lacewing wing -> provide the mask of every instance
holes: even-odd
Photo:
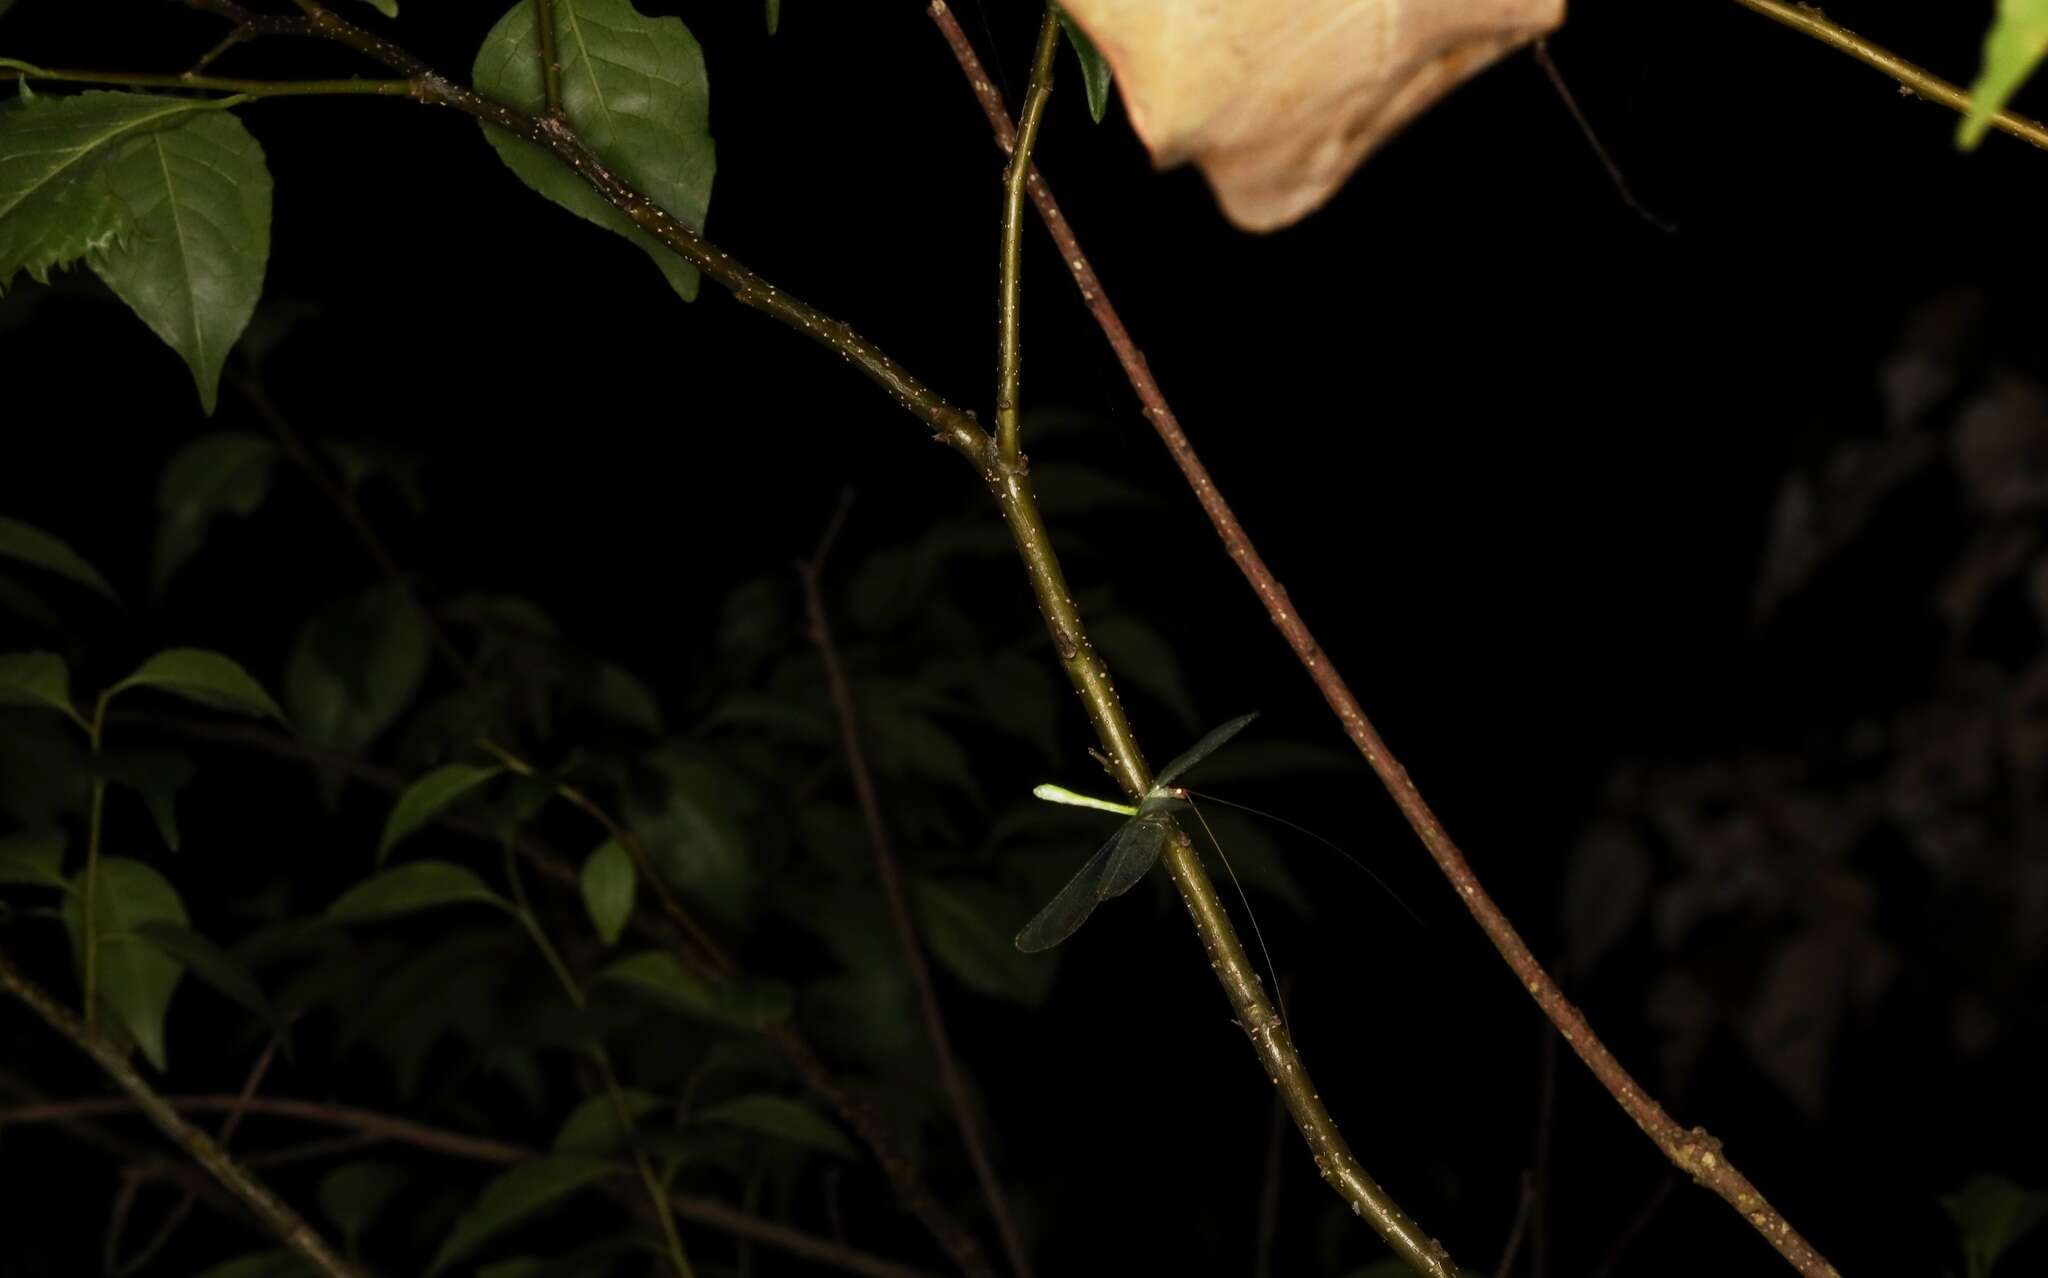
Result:
[[[1169,784],[1222,746],[1256,718],[1256,713],[1240,716],[1212,730],[1159,772],[1152,788],[1133,814],[1019,933],[1014,942],[1022,952],[1035,953],[1055,947],[1079,929],[1100,902],[1125,893],[1140,881],[1162,854],[1172,833],[1170,813],[1186,804],[1185,796]],[[1049,801],[1113,811],[1130,811],[1128,807],[1077,795],[1058,786],[1044,785],[1033,792]]]
[[[1074,876],[1016,936],[1015,945],[1022,952],[1035,953],[1050,949],[1060,944],[1082,925],[1102,899],[1099,890],[1115,847],[1122,834],[1116,835],[1088,860]]]
[[[1152,794],[1156,796],[1173,781],[1223,745],[1250,724],[1258,715],[1254,712],[1233,719],[1210,731],[1185,752],[1170,761],[1155,777]]]

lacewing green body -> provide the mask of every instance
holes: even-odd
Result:
[[[1187,805],[1186,792],[1171,783],[1243,730],[1257,715],[1247,713],[1216,728],[1159,771],[1150,789],[1137,806],[1084,796],[1055,785],[1040,785],[1033,794],[1047,801],[1117,813],[1129,818],[1037,915],[1018,934],[1015,944],[1023,952],[1038,952],[1057,946],[1081,926],[1099,903],[1129,891],[1162,855],[1172,834],[1171,814]]]

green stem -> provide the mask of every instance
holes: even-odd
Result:
[[[1060,29],[1057,11],[1049,4],[1042,19],[1021,117],[1021,127],[1005,173],[1005,197],[1002,217],[998,321],[999,325],[996,413],[999,458],[1005,469],[1017,466],[1020,448],[1020,305],[1021,243],[1027,179],[1031,171],[1031,156],[1050,94]]]
[[[722,979],[733,974],[736,966],[678,899],[636,833],[613,818],[607,810],[579,788],[564,782],[551,782],[556,795],[590,817],[633,858],[642,881],[653,891],[664,913],[686,932],[698,951],[697,957],[713,977]],[[480,738],[478,745],[518,775],[539,779],[539,774],[532,764],[490,738]]]
[[[669,1196],[645,1151],[636,1147],[633,1152],[636,1169],[661,1226],[672,1266],[680,1278],[694,1278],[694,1272],[686,1254],[679,1231],[670,1207]],[[601,1045],[592,1052],[620,1125],[620,1130],[630,1141],[634,1128],[634,1120],[608,1056]]]
[[[514,913],[531,937],[573,1005],[580,1010],[588,1006],[588,997],[531,910],[523,882],[516,869],[516,856],[509,843],[506,849],[507,871],[517,907]],[[694,1278],[666,1193],[643,1150],[634,1149],[635,1165],[662,1229],[672,1264],[679,1278]],[[623,1131],[630,1139],[634,1124],[623,1091],[602,1043],[593,1046],[589,1053],[597,1066]]]
[[[80,83],[139,88],[155,87],[222,92],[253,98],[345,95],[418,97],[417,87],[411,80],[354,78],[306,80],[271,80],[195,75],[117,72],[40,67],[10,59],[0,59],[0,67],[29,80]]]
[[[337,1255],[310,1225],[205,1132],[185,1120],[165,1098],[156,1092],[129,1061],[129,1053],[93,1029],[19,971],[5,954],[0,954],[0,986],[22,1001],[35,1015],[93,1058],[100,1068],[127,1094],[154,1125],[218,1180],[281,1240],[327,1278],[357,1278],[356,1272]]]
[[[84,1016],[88,1027],[97,1027],[98,947],[97,924],[97,885],[106,781],[100,766],[104,720],[110,692],[103,692],[97,700],[88,733],[94,768],[89,804],[87,854],[81,903],[82,975]]]
[[[580,986],[524,901],[524,892],[520,891],[520,906],[515,912],[574,1006],[580,1010],[587,1006],[587,996]]]
[[[543,78],[545,103],[548,115],[559,117],[562,111],[561,82],[561,68],[558,58],[554,0],[535,0],[535,8],[540,62]]]

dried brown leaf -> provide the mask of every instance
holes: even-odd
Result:
[[[1065,10],[1082,25],[1111,64],[1133,126],[1162,168],[1190,160],[1202,168],[1229,219],[1246,230],[1265,231],[1291,224],[1323,203],[1373,149],[1453,88],[1511,50],[1552,30],[1563,18],[1564,0],[1124,0],[1063,0]]]

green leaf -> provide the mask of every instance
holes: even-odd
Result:
[[[0,838],[0,883],[65,888],[70,885],[60,870],[67,840],[60,829],[20,831]]]
[[[168,1005],[185,967],[142,934],[143,925],[160,922],[184,926],[189,922],[175,888],[152,867],[133,859],[104,857],[99,861],[93,910],[98,953],[97,969],[98,1003],[134,1040],[157,1071],[165,1069],[165,1021]],[[84,869],[71,879],[72,890],[63,903],[63,914],[82,973]]]
[[[456,763],[445,765],[429,773],[414,783],[400,796],[389,816],[378,848],[378,861],[380,865],[393,846],[432,819],[441,811],[476,788],[503,773],[504,769],[497,765],[483,766]]]
[[[844,1158],[855,1158],[853,1146],[837,1126],[800,1102],[776,1095],[760,1094],[739,1098],[701,1111],[697,1117],[704,1122],[727,1124],[744,1128]]]
[[[118,602],[118,597],[100,573],[60,539],[18,520],[0,515],[0,554],[58,574],[94,589],[109,599]]]
[[[199,1274],[196,1278],[305,1278],[318,1272],[302,1256],[289,1250],[279,1249],[245,1256],[212,1267]]]
[[[601,1093],[586,1099],[574,1108],[559,1128],[551,1147],[556,1154],[581,1154],[599,1157],[614,1157],[629,1145],[631,1133],[622,1129],[617,1110],[609,1094]],[[635,1122],[667,1103],[661,1098],[645,1091],[623,1090],[622,1097],[626,1110]]]
[[[278,446],[261,436],[238,432],[220,432],[196,438],[179,451],[165,468],[155,500],[159,514],[152,589],[160,598],[173,575],[200,547],[215,516],[227,514],[246,517],[259,508],[267,493]]]
[[[219,376],[228,353],[250,319],[260,295],[269,253],[272,183],[260,146],[234,115],[215,111],[145,135],[116,154],[103,168],[115,198],[133,221],[133,231],[118,242],[95,251],[88,260],[95,272],[155,332],[184,359],[192,371],[204,411],[210,416],[216,406]]]
[[[1991,118],[2004,108],[2021,84],[2032,74],[2048,51],[2048,0],[1999,0],[1996,17],[1986,36],[1981,69],[1971,89],[1971,107],[1958,129],[1958,146],[1968,149],[1978,146],[1990,125]]]
[[[469,1211],[460,1217],[434,1259],[428,1274],[435,1274],[468,1255],[492,1236],[600,1178],[617,1170],[615,1163],[585,1156],[553,1155],[517,1165],[488,1184]]]
[[[317,1190],[317,1197],[322,1210],[341,1231],[346,1249],[352,1253],[356,1251],[362,1234],[395,1195],[413,1182],[413,1174],[401,1166],[375,1162],[354,1162],[340,1166],[323,1178]]]
[[[781,0],[766,0],[765,13],[766,31],[772,36],[778,33],[781,8]]]
[[[658,703],[646,685],[622,667],[611,663],[602,663],[585,693],[588,704],[598,712],[620,723],[637,728],[651,736],[659,736],[665,729]]]
[[[407,592],[395,583],[387,583],[324,608],[301,629],[285,673],[284,696],[294,724],[306,739],[349,755],[358,754],[395,722],[423,687],[431,662],[431,639],[427,624]]]
[[[618,984],[671,1008],[720,1024],[756,1030],[787,1020],[794,1000],[788,987],[778,982],[732,978],[715,986],[686,971],[670,953],[651,950],[616,962],[599,974],[598,981]]]
[[[195,976],[259,1017],[274,1035],[282,1039],[287,1031],[284,1019],[244,964],[204,936],[180,924],[161,920],[148,920],[135,925],[134,931],[167,956],[180,963]]]
[[[177,794],[196,774],[197,769],[188,756],[168,749],[124,753],[106,756],[100,765],[102,773],[109,779],[135,791],[142,799],[167,847],[175,852],[180,850],[180,837],[176,818],[175,803]]]
[[[483,903],[510,909],[508,901],[489,889],[476,874],[465,867],[442,861],[412,862],[375,875],[345,892],[325,913],[329,921],[344,922],[385,918],[450,904]]]
[[[703,228],[715,169],[715,151],[708,125],[708,84],[701,49],[680,19],[644,17],[626,0],[555,0],[562,108],[571,127],[610,169],[692,230]],[[507,166],[530,188],[578,216],[629,238],[651,256],[680,297],[692,301],[698,291],[698,270],[608,203],[577,175],[534,144],[487,126],[485,136]],[[538,115],[547,108],[539,58],[534,0],[521,0],[486,36],[472,71],[477,91]]]
[[[362,0],[388,19],[396,19],[399,14],[399,8],[397,0]]]
[[[134,212],[119,200],[105,170],[117,154],[141,137],[218,108],[218,101],[94,91],[59,97],[20,95],[0,106],[0,292],[20,269],[39,282],[48,282],[48,272],[133,235],[135,228]]]
[[[1017,951],[1012,939],[1025,910],[1005,894],[975,883],[950,886],[926,878],[913,882],[913,906],[919,926],[939,964],[969,989],[987,996],[1034,1006],[1042,1002],[1049,990],[1055,967]]]
[[[1111,67],[1086,33],[1072,18],[1062,5],[1056,11],[1065,33],[1081,65],[1091,117],[1099,124],[1105,115],[1112,78]]]
[[[601,939],[608,946],[616,943],[633,908],[637,876],[631,855],[617,842],[608,840],[592,853],[583,866],[580,881],[585,905]]]
[[[71,702],[68,686],[68,670],[62,658],[53,653],[37,652],[0,654],[0,704],[38,705],[57,710],[83,726],[83,720]]]
[[[642,839],[655,872],[731,921],[745,918],[750,910],[754,888],[755,859],[750,855],[740,809],[749,799],[748,782],[714,752],[672,744],[645,760],[660,780],[656,787],[631,786],[623,803],[625,824]]]
[[[283,713],[265,690],[243,667],[224,655],[201,649],[170,649],[156,655],[106,693],[109,698],[131,687],[154,688],[209,707],[284,721]]]
[[[1961,1233],[1966,1266],[1964,1278],[1988,1278],[2002,1254],[2048,1216],[2048,1193],[2028,1190],[2001,1176],[1980,1174],[1971,1178],[1959,1191],[1942,1199],[1942,1204]]]

